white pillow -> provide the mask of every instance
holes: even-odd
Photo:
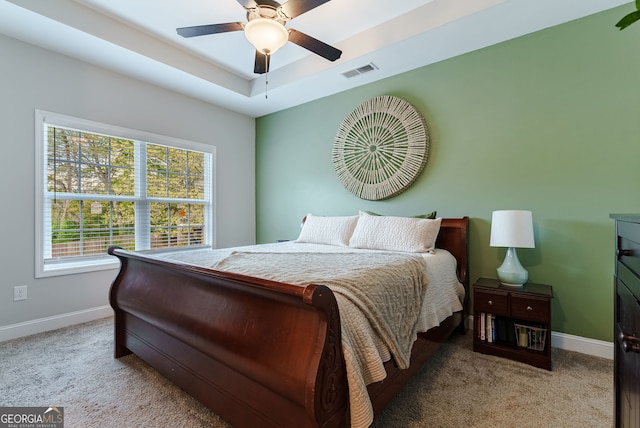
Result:
[[[433,250],[439,231],[442,218],[427,219],[387,216],[381,216],[361,215],[349,243],[349,247],[408,252],[428,252]]]
[[[308,214],[304,223],[300,234],[296,242],[348,246],[351,237],[358,221],[359,216],[329,217],[316,216]]]

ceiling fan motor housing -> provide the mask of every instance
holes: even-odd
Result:
[[[280,7],[277,8],[269,5],[257,5],[256,7],[247,9],[247,19],[249,22],[255,19],[262,18],[270,19],[275,21],[279,23],[284,26],[287,21],[291,19],[285,15]]]

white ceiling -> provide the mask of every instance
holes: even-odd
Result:
[[[334,62],[328,61],[292,43],[288,43],[272,56],[267,87],[265,76],[253,74],[254,49],[240,32],[210,35],[186,39],[176,34],[176,27],[229,22],[246,21],[246,12],[236,0],[0,0],[0,33],[171,89],[185,94],[253,117],[257,117],[294,106],[390,76],[620,5],[629,0],[397,0],[393,2],[381,0],[333,0],[289,21],[286,25],[343,50],[342,58]],[[370,63],[376,64],[377,70],[348,79],[342,73]]]

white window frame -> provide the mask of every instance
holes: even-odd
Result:
[[[81,130],[98,134],[115,136],[127,139],[161,145],[207,153],[211,155],[211,161],[208,165],[210,182],[205,190],[209,195],[210,206],[208,210],[207,226],[205,230],[205,246],[215,247],[215,231],[216,227],[215,198],[216,147],[214,146],[122,127],[73,117],[41,110],[35,110],[35,137],[36,159],[35,177],[36,181],[35,192],[35,277],[37,278],[97,271],[119,267],[119,261],[114,257],[106,254],[79,260],[71,260],[52,263],[46,263],[46,243],[50,238],[50,226],[46,225],[45,200],[51,197],[47,189],[47,147],[46,126],[57,126]],[[189,250],[189,247],[179,247],[170,251],[180,251]]]

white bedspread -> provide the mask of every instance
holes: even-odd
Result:
[[[351,426],[355,428],[368,427],[373,421],[373,411],[366,387],[368,384],[383,380],[386,376],[384,362],[392,358],[392,353],[396,359],[404,360],[405,355],[394,348],[393,352],[371,322],[369,318],[353,300],[340,293],[334,293],[341,313],[350,314],[346,317],[341,315],[342,331],[342,343],[348,376],[351,417]],[[464,288],[456,278],[456,259],[447,251],[438,249],[433,253],[422,253],[428,285],[423,302],[414,326],[411,326],[412,341],[415,340],[415,332],[423,332],[437,325],[453,313],[462,310],[462,302],[464,298]],[[279,243],[211,250],[198,250],[164,254],[160,257],[205,267],[224,270],[226,263],[233,272],[234,263],[230,263],[232,254],[263,253],[386,253],[382,251],[357,249],[346,247],[290,242]],[[289,278],[283,282],[297,283]],[[401,367],[407,361],[397,361]],[[265,279],[279,279],[272,276]],[[264,277],[269,275],[254,275]]]

